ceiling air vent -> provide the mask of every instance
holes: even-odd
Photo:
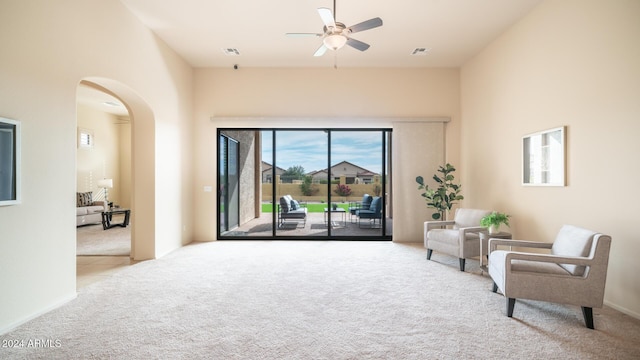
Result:
[[[223,48],[222,50],[225,55],[232,56],[239,56],[240,54],[239,50],[235,48]]]
[[[411,53],[411,55],[416,56],[424,56],[428,54],[428,52],[432,49],[428,48],[415,48]]]

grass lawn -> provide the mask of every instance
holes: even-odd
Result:
[[[306,205],[308,213],[322,213],[327,206],[327,203],[307,203]],[[271,213],[273,208],[271,203],[262,203],[262,213]],[[339,208],[342,208],[348,211],[349,203],[337,203]]]

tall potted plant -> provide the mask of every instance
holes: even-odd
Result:
[[[435,189],[430,188],[424,181],[422,176],[415,177],[418,184],[418,190],[424,190],[421,195],[425,200],[428,207],[436,210],[432,215],[432,219],[437,220],[445,220],[448,213],[456,202],[464,198],[460,195],[461,185],[454,183],[454,177],[453,172],[457,169],[448,163],[444,166],[440,166],[438,172],[442,175],[434,174],[433,178],[438,185]]]

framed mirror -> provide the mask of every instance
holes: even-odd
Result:
[[[522,144],[523,156],[522,184],[532,186],[566,186],[566,177],[565,156],[566,152],[565,143],[566,130],[565,126],[529,134],[524,136]]]
[[[0,118],[0,206],[19,204],[21,202],[20,191],[20,122],[13,120],[4,118]]]

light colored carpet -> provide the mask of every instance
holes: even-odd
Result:
[[[476,261],[468,261],[470,272],[459,272],[457,259],[435,253],[429,262],[421,245],[406,245],[389,242],[361,242],[220,241],[188,245],[160,259],[135,264],[105,280],[82,288],[77,299],[4,335],[0,339],[50,339],[60,345],[53,348],[0,348],[1,358],[58,359],[151,359],[451,359],[640,359],[640,321],[608,308],[594,310],[596,330],[589,330],[584,325],[580,308],[532,301],[517,301],[513,318],[505,317],[505,302],[503,296],[491,292],[491,279],[479,274]]]
[[[104,230],[101,224],[95,225],[88,225],[77,227],[77,245],[76,254],[80,256],[101,255],[109,255],[113,256],[130,255],[131,243],[131,226],[125,228],[117,226],[110,229]]]

